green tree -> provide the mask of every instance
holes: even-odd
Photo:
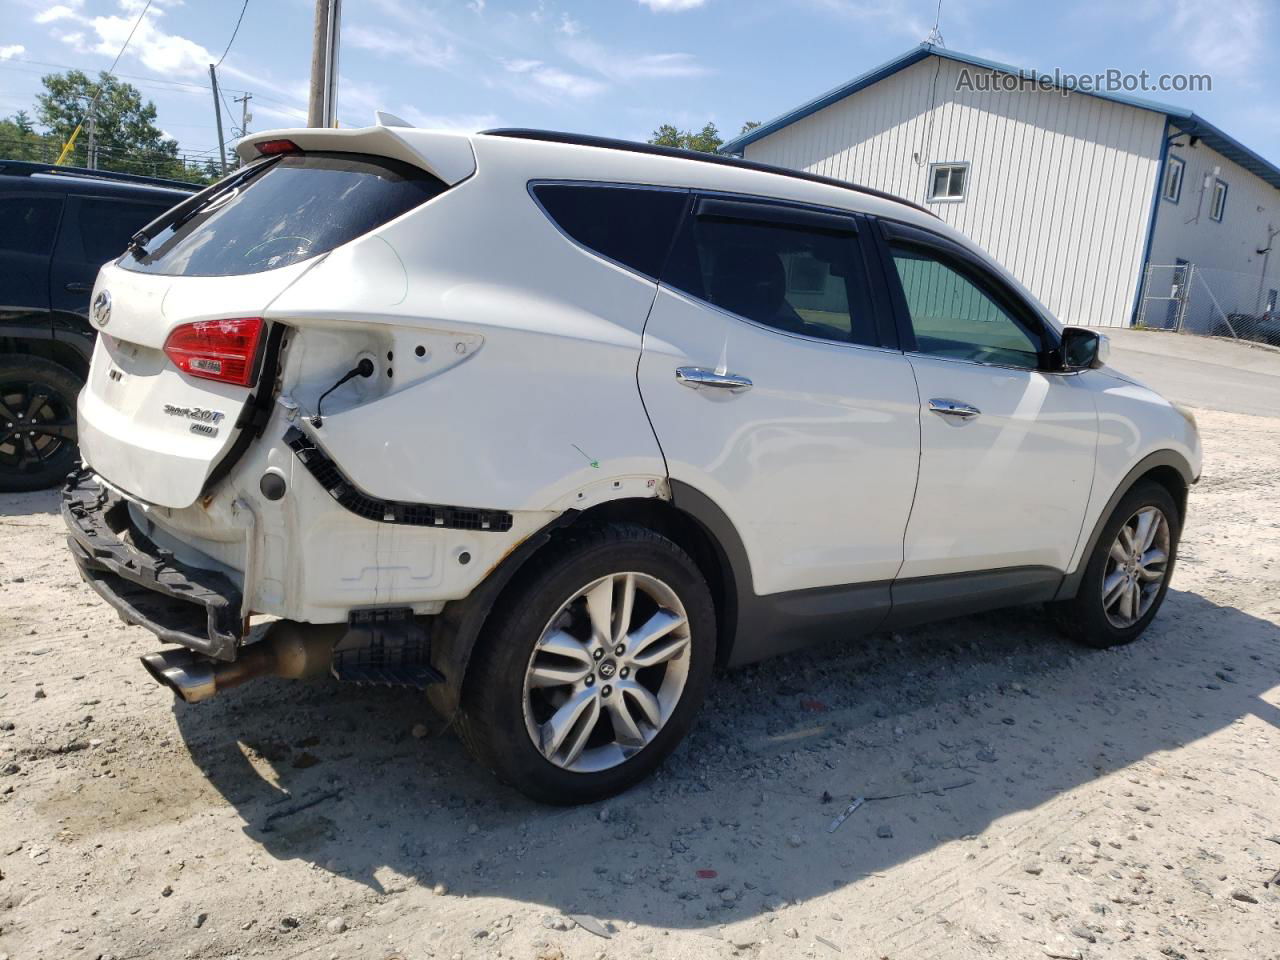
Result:
[[[88,158],[88,112],[93,103],[94,131],[99,167],[104,169],[170,176],[183,176],[183,166],[177,158],[177,142],[165,136],[155,123],[157,113],[154,104],[143,99],[137,88],[102,71],[95,81],[82,71],[70,70],[64,73],[50,74],[41,78],[46,91],[37,96],[37,112],[40,123],[59,144],[65,143],[81,122],[85,120],[68,163],[84,165]]]
[[[760,127],[761,123],[757,121],[745,121],[742,127],[739,136],[747,133],[756,128]]]
[[[0,157],[17,160],[32,161],[48,161],[56,158],[56,152],[49,140],[36,132],[27,113],[23,111],[19,111],[11,117],[0,119]]]
[[[663,124],[656,129],[648,142],[657,145],[702,152],[714,153],[724,142],[715,124],[709,122],[699,132],[683,131],[670,124]]]

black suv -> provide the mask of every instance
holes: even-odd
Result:
[[[89,299],[99,267],[119,255],[137,230],[199,188],[179,181],[0,159],[0,491],[35,490],[55,484],[72,468],[76,455],[75,400],[87,374],[95,334],[88,321]]]

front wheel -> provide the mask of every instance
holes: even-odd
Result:
[[[1120,500],[1097,541],[1075,598],[1050,606],[1061,629],[1073,639],[1090,647],[1105,648],[1131,642],[1144,632],[1164,601],[1175,562],[1181,528],[1181,516],[1167,488],[1150,481],[1139,483]]]
[[[708,585],[690,557],[673,542],[644,527],[618,523],[575,534],[530,561],[531,571],[519,575],[505,593],[473,654],[463,690],[458,729],[473,757],[532,799],[559,804],[585,803],[619,793],[651,773],[678,746],[706,695],[715,656],[715,612]]]

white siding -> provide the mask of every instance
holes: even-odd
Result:
[[[1262,290],[1263,306],[1268,289],[1280,289],[1280,234],[1273,241],[1265,278],[1261,275],[1265,257],[1256,251],[1267,246],[1268,228],[1280,228],[1280,191],[1202,143],[1190,148],[1184,135],[1181,146],[1171,148],[1170,154],[1185,161],[1181,196],[1177,203],[1160,199],[1149,262],[1167,266],[1180,258],[1196,265],[1203,279],[1193,281],[1191,306],[1208,309],[1207,297],[1201,283],[1207,284],[1223,310],[1252,313],[1258,309],[1258,290]],[[1219,222],[1209,217],[1213,186],[1205,186],[1205,177],[1212,178],[1215,166],[1221,168],[1216,177],[1229,184],[1223,221]]]
[[[931,56],[745,147],[746,158],[836,177],[886,191],[923,204],[986,249],[1066,324],[1118,326],[1129,322],[1139,277],[1164,129],[1163,115],[1087,96],[1036,91],[994,93],[955,89],[962,64]],[[970,163],[965,200],[958,202],[927,202],[930,164],[951,161]]]

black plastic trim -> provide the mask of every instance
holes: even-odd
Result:
[[[1025,604],[1046,602],[1054,599],[1064,578],[1062,570],[1043,566],[1021,566],[1016,567],[914,578],[895,581],[892,586],[892,610],[882,626],[887,629],[898,629],[943,619]]]
[[[375,522],[489,532],[508,532],[513,524],[513,515],[504,511],[478,508],[387,500],[372,496],[360,490],[316,442],[296,426],[290,426],[283,439],[306,469],[340,506],[359,516]]]
[[[857,234],[856,220],[852,213],[841,214],[769,200],[738,200],[700,194],[694,209],[694,217],[701,218],[740,221],[751,223],[779,224],[785,226],[800,227],[845,234]]]
[[[1076,595],[1103,529],[1121,500],[1141,477],[1155,469],[1162,467],[1170,467],[1176,470],[1187,487],[1199,480],[1194,475],[1189,462],[1173,449],[1154,452],[1141,460],[1129,471],[1113,492],[1097,519],[1076,569],[1065,576],[1055,598],[1059,600],[1070,599]],[[1183,496],[1174,498],[1185,515],[1185,490]]]
[[[218,572],[187,565],[152,543],[129,523],[127,503],[100,484],[90,470],[73,472],[62,492],[62,515],[68,530],[68,544],[79,571],[87,583],[128,622],[141,625],[165,641],[175,643],[220,660],[234,660],[243,631],[242,594],[229,578]],[[132,543],[125,543],[118,534],[127,528]]]
[[[202,486],[202,494],[207,494],[223,479],[240,460],[254,440],[260,436],[270,419],[272,402],[274,398],[281,343],[287,329],[284,324],[274,323],[268,333],[265,348],[260,350],[255,362],[258,368],[256,378],[256,392],[247,398],[236,420],[235,427],[239,432],[231,447],[214,467]]]

